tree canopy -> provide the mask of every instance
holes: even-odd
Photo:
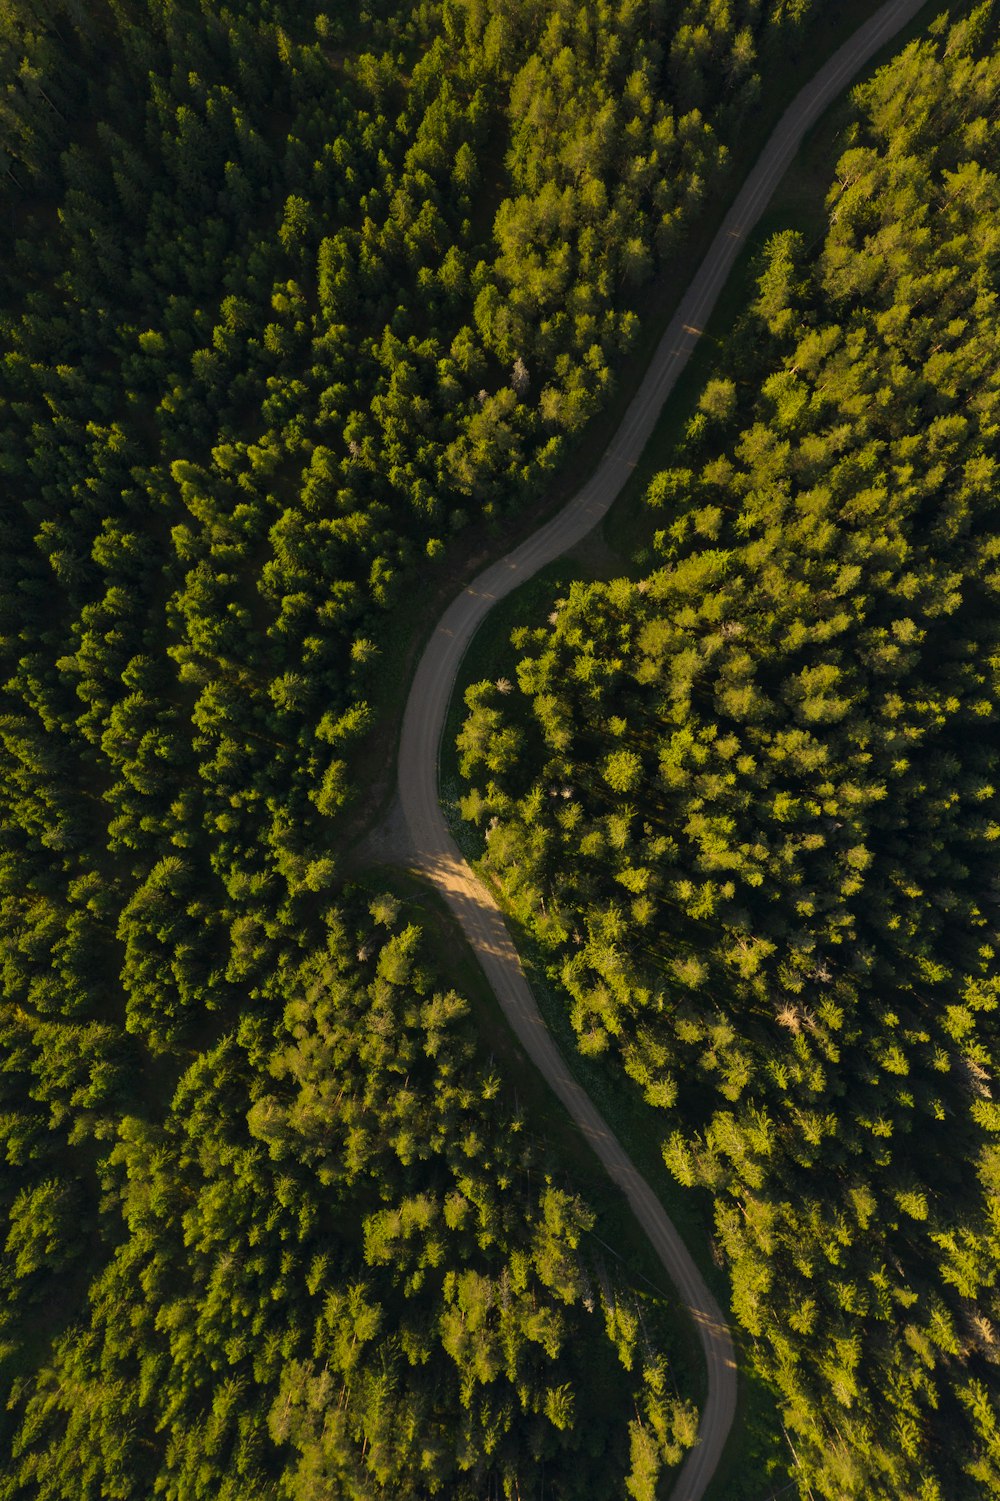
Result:
[[[422,963],[416,929],[364,912],[343,884],[341,814],[367,777],[362,747],[405,605],[467,523],[531,504],[611,387],[614,364],[636,334],[639,291],[675,250],[722,171],[771,49],[800,34],[803,8],[754,0],[571,4],[568,0],[345,0],[330,9],[275,0],[220,7],[201,0],[9,0],[0,10],[0,1073],[3,1153],[0,1371],[10,1400],[0,1427],[0,1497],[27,1498],[503,1496],[625,1494],[644,1501],[695,1436],[688,1380],[628,1286],[587,1241],[590,1213],[559,1155],[541,1150],[467,1037],[463,1003]]]
[[[735,1311],[760,1369],[780,1395],[800,1493],[840,1501],[955,1501],[1000,1494],[998,1431],[998,1007],[997,842],[1000,832],[1000,537],[997,526],[999,166],[995,132],[1000,66],[988,5],[954,26],[942,21],[856,92],[857,121],[828,196],[828,229],[815,253],[791,230],[768,242],[755,299],[729,358],[705,389],[672,469],[656,476],[646,497],[657,515],[656,559],[643,578],[576,584],[557,601],[549,624],[516,632],[518,696],[477,684],[461,739],[470,816],[485,823],[485,865],[550,954],[581,1049],[629,1072],[661,1116],[664,1159],[680,1183],[710,1190]],[[478,732],[487,715],[501,756],[492,761]]]

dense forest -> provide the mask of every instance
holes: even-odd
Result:
[[[517,680],[475,684],[459,744],[470,787],[462,808],[484,833],[483,863],[549,956],[582,1050],[637,1080],[659,1122],[665,1161],[679,1183],[709,1191],[736,1314],[757,1366],[779,1394],[799,1493],[832,1501],[966,1501],[1000,1494],[1000,1060],[997,849],[1000,833],[1000,531],[999,527],[1000,55],[991,5],[952,26],[943,18],[855,94],[858,114],[829,193],[826,234],[814,248],[792,230],[772,236],[761,261],[755,300],[701,396],[674,459],[647,490],[655,546],[644,576],[574,585],[553,601],[549,623],[516,631]]]
[[[15,1378],[10,1401],[18,1416],[0,1496],[283,1498],[535,1495],[542,1477],[548,1494],[584,1499],[598,1492],[652,1499],[658,1474],[694,1440],[696,1412],[682,1399],[630,1288],[581,1247],[593,1215],[550,1174],[528,1124],[512,1114],[511,1089],[474,1062],[464,1002],[421,963],[420,932],[388,894],[364,909],[329,913],[326,949],[272,977],[270,1015],[258,1011],[189,1063],[165,1112],[151,1107],[124,1039],[106,1025],[47,1018],[8,1029],[8,1077],[26,1103],[2,1116],[11,1197],[4,1266],[6,1355],[25,1345],[43,1361]],[[46,1318],[50,1299],[64,1309],[68,1289],[78,1290],[84,1319],[53,1335]],[[79,1180],[84,1164],[99,1180],[99,1201],[86,1203]],[[105,1249],[95,1276],[95,1245]]]
[[[805,35],[805,1],[474,0],[314,7],[264,0],[222,9],[190,0],[10,0],[0,11],[0,822],[2,1381],[2,1498],[535,1496],[656,1495],[658,1477],[694,1438],[694,1412],[666,1351],[587,1241],[590,1213],[567,1174],[540,1149],[470,1039],[463,1005],[419,958],[414,927],[342,890],[339,814],[364,783],[363,741],[400,610],[465,527],[535,500],[610,388],[614,363],[635,335],[637,290],[669,260],[725,166],[728,146],[759,94],[761,66]]]
[[[4,510],[0,618],[5,666],[3,732],[9,779],[2,929],[14,998],[60,992],[60,1007],[87,1005],[94,975],[121,974],[129,1028],[159,1050],[270,971],[277,929],[295,930],[336,876],[336,816],[364,773],[348,757],[369,720],[392,606],[471,513],[532,494],[608,384],[610,360],[636,324],[626,293],[670,247],[724,153],[702,110],[712,74],[724,118],[754,94],[753,38],[734,7],[668,35],[660,7],[496,2],[309,19],[152,5],[148,14],[110,6],[94,23],[69,7],[4,21],[4,198],[16,238],[0,269]],[[38,947],[57,950],[57,973],[37,964]],[[365,28],[372,51],[344,52]]]

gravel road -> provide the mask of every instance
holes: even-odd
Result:
[[[418,664],[404,715],[398,765],[398,784],[408,849],[396,852],[425,874],[447,900],[519,1040],[629,1202],[697,1328],[707,1367],[707,1396],[701,1416],[697,1446],[688,1455],[675,1482],[671,1501],[701,1501],[719,1462],[735,1415],[737,1384],[734,1348],[726,1320],[674,1225],[564,1061],[544,1024],[496,901],[466,863],[449,832],[438,799],[438,759],[445,718],[460,665],[473,636],[495,603],[575,544],[604,517],[634,467],[679,376],[685,366],[745,240],[759,220],[807,132],[872,57],[920,10],[924,0],[891,0],[873,14],[793,101],[740,191],[664,335],[634,400],[589,481],[551,520],[477,577],[444,613]]]

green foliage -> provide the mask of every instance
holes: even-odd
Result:
[[[558,1],[341,6],[336,16],[251,4],[235,16],[194,0],[139,7],[13,4],[0,19],[3,250],[0,260],[0,417],[5,504],[0,565],[4,771],[3,945],[12,952],[57,947],[64,1008],[88,1007],[99,976],[122,975],[129,1030],[160,1052],[194,1037],[205,1013],[237,1003],[281,931],[296,932],[335,878],[335,824],[365,773],[364,746],[393,615],[453,532],[539,492],[573,432],[594,412],[637,322],[630,300],[686,226],[725,155],[722,131],[736,119],[726,59],[765,18],[750,3],[668,15],[652,0],[581,7]],[[697,109],[684,104],[670,50],[675,27],[709,39]],[[100,906],[65,895],[97,882]]]
[[[399,928],[391,900],[350,918],[338,888],[338,819],[358,787],[397,614],[462,525],[531,500],[609,388],[613,364],[636,330],[636,293],[687,229],[755,92],[756,48],[776,32],[778,5],[611,3],[347,0],[326,12],[273,0],[221,9],[202,0],[9,0],[0,13],[0,950],[0,1147],[3,1154],[0,1344],[6,1407],[0,1498],[56,1498],[502,1495],[618,1493],[676,1463],[693,1409],[675,1393],[662,1405],[656,1342],[620,1363],[601,1310],[629,1302],[587,1247],[588,1214],[563,1173],[521,1135],[462,1037],[463,1004],[424,975],[415,926]],[[469,750],[507,773],[521,742],[490,744],[488,701]],[[645,1436],[632,1456],[631,1413]]]
[[[615,1361],[608,1312],[631,1292],[613,1285],[600,1258],[582,1244],[594,1218],[578,1196],[551,1181],[544,1152],[508,1114],[497,1079],[475,1062],[462,999],[438,987],[420,960],[420,931],[412,924],[380,937],[331,911],[325,949],[287,962],[268,987],[271,1005],[187,1063],[162,1120],[129,1111],[121,1093],[106,1104],[94,1231],[103,1265],[38,1362],[14,1379],[9,1400],[13,1439],[0,1491],[3,1496],[211,1496],[432,1495],[524,1494],[540,1484],[567,1498],[619,1490],[630,1462],[628,1411],[649,1396]],[[21,1296],[33,1307],[81,1253],[78,1195],[71,1183],[48,1178],[18,1191],[11,1202],[3,1268],[10,1310]],[[693,1408],[662,1387],[656,1420],[693,1443]],[[29,1314],[11,1326],[9,1357],[24,1353]],[[380,922],[395,927],[391,900],[378,900]],[[683,1444],[664,1449],[666,1464],[678,1463]]]
[[[519,697],[495,701],[494,736],[521,747],[514,761],[464,799],[465,811],[489,823],[486,864],[550,952],[583,1050],[615,1058],[668,1116],[664,1157],[680,1183],[710,1189],[736,1317],[752,1339],[753,1360],[780,1395],[802,1495],[887,1501],[909,1496],[946,1501],[998,1494],[996,1428],[1000,1242],[996,1167],[998,1024],[996,849],[1000,823],[997,465],[1000,167],[992,121],[1000,91],[1000,61],[983,11],[907,50],[857,93],[860,120],[829,194],[830,227],[813,268],[796,234],[772,239],[739,345],[742,363],[707,386],[677,468],[653,481],[658,563],[646,579],[574,586],[543,628],[520,631]],[[649,1494],[651,1436],[635,1431],[631,1494]]]

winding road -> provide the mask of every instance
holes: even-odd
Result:
[[[805,135],[863,67],[921,8],[925,0],[889,0],[840,48],[788,108],[739,193],[663,337],[639,389],[592,477],[564,508],[516,548],[479,575],[449,606],[420,659],[405,710],[399,754],[399,796],[408,833],[407,861],[424,873],[444,896],[472,946],[515,1034],[629,1203],[697,1327],[707,1367],[707,1393],[697,1440],[676,1478],[671,1501],[701,1501],[718,1465],[735,1415],[737,1384],[734,1347],[724,1316],[671,1220],[569,1069],[544,1024],[495,899],[464,860],[445,823],[438,794],[439,749],[449,703],[462,659],[477,629],[496,602],[579,541],[603,518],[639,459],[664,404],[684,368],[746,238],[760,218]]]

